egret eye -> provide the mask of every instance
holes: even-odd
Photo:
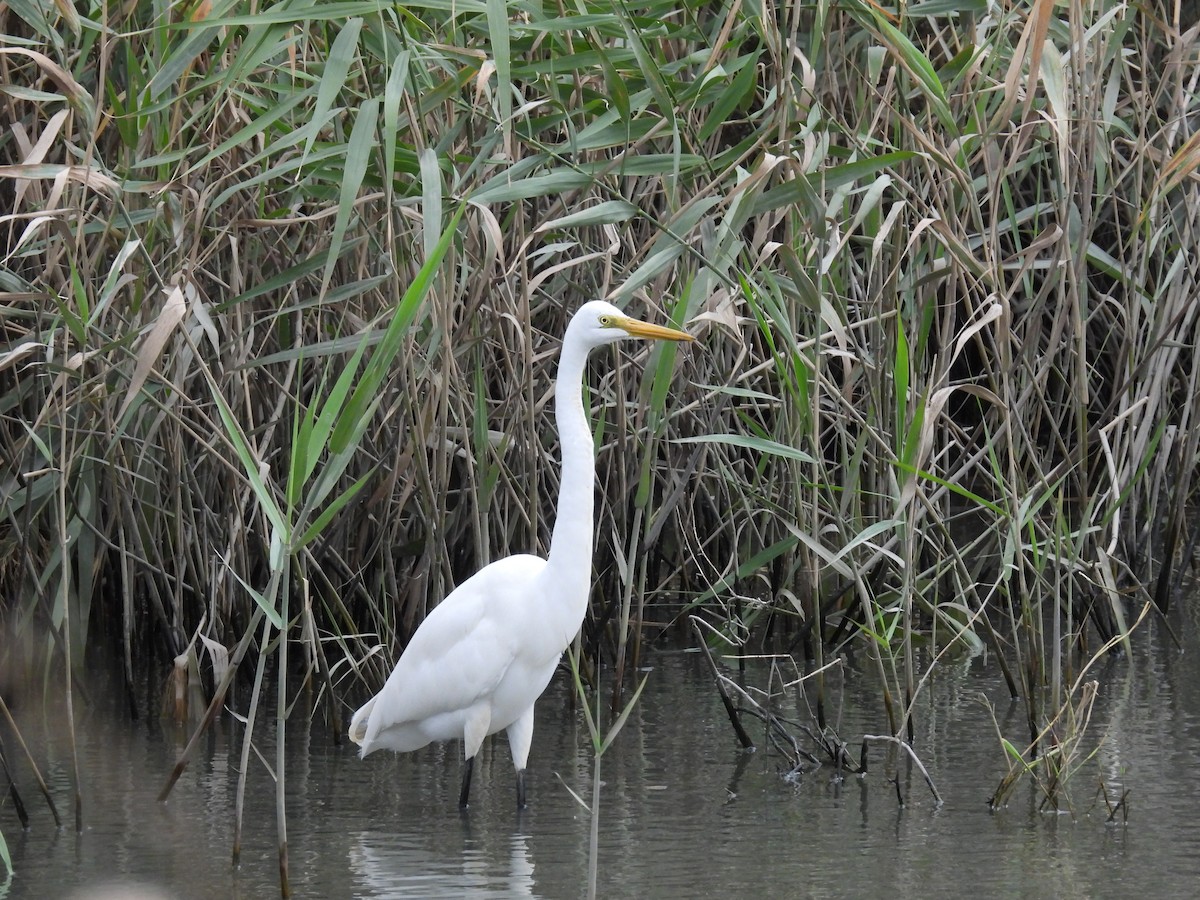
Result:
[[[606,314],[599,317],[599,324],[604,327],[607,327],[611,325],[611,317]]]

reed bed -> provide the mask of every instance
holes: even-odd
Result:
[[[615,714],[648,641],[690,638],[694,616],[715,648],[783,647],[811,669],[818,724],[825,726],[821,671],[846,652],[866,659],[891,736],[911,736],[915,698],[948,655],[993,652],[1025,706],[1028,733],[1009,740],[1026,762],[1086,699],[1079,675],[1100,648],[1121,647],[1143,610],[1169,614],[1191,545],[1185,516],[1196,462],[1200,31],[1186,3],[924,1],[896,9],[871,3],[515,3],[475,0],[253,6],[206,0],[190,7],[25,1],[0,8],[0,197],[0,448],[0,684],[38,678],[76,696],[89,646],[119,646],[132,709],[135,667],[176,667],[180,716],[197,677],[211,718],[234,688],[253,735],[260,695],[274,683],[276,726],[311,685],[335,734],[352,699],[379,683],[430,605],[475,568],[505,553],[544,549],[554,514],[556,441],[549,401],[558,335],[580,301],[602,295],[700,335],[689,351],[635,349],[638,365],[596,367],[589,384],[599,469],[597,585],[581,641],[580,675],[607,664]],[[280,728],[279,824],[287,846]]]

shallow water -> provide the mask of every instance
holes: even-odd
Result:
[[[1006,738],[1023,744],[1023,719],[994,667],[981,657],[957,664],[932,681],[918,712],[916,749],[945,801],[939,809],[918,774],[901,762],[898,779],[908,802],[901,808],[884,749],[872,750],[872,774],[839,782],[830,764],[785,781],[783,756],[763,745],[752,755],[740,751],[701,657],[691,653],[656,654],[642,698],[602,764],[600,894],[606,898],[779,897],[959,897],[971,892],[990,897],[1194,896],[1200,870],[1196,775],[1200,770],[1200,666],[1195,652],[1179,653],[1153,621],[1139,637],[1135,659],[1114,658],[1093,671],[1101,687],[1085,746],[1099,751],[1069,785],[1074,815],[1038,812],[1039,796],[1026,779],[1005,809],[991,813],[985,803],[1007,768],[988,702]],[[288,735],[289,846],[293,889],[298,897],[581,897],[586,889],[590,819],[570,792],[591,798],[592,755],[582,715],[569,704],[569,679],[561,671],[539,704],[530,774],[530,809],[517,815],[511,762],[503,738],[490,739],[475,768],[471,809],[461,815],[456,804],[461,765],[458,746],[434,747],[401,757],[381,753],[363,761],[350,748],[334,746],[323,726],[297,722]],[[240,732],[228,718],[204,744],[166,804],[154,800],[186,735],[155,721],[131,722],[102,701],[78,723],[84,831],[73,830],[70,754],[60,729],[21,721],[67,826],[58,830],[10,740],[8,758],[33,821],[23,833],[6,801],[0,815],[17,874],[0,891],[0,898],[94,896],[104,883],[141,885],[176,898],[277,896],[273,786],[261,761],[253,760],[241,867],[230,869],[230,853]],[[831,722],[858,753],[862,733],[887,733],[870,674],[832,675]],[[1110,824],[1097,792],[1101,779],[1113,797],[1129,791],[1127,824]],[[1185,646],[1200,647],[1195,625],[1183,622]],[[747,684],[767,683],[761,662],[747,672]],[[273,763],[274,750],[264,731],[257,749]],[[804,721],[793,700],[787,714]]]

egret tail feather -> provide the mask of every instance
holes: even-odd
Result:
[[[356,745],[363,747],[367,734],[369,718],[377,698],[374,697],[357,710],[352,719],[349,729],[348,736]]]

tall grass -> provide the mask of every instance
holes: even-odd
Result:
[[[590,383],[601,493],[596,592],[583,636],[584,659],[614,664],[614,710],[645,644],[698,613],[738,646],[783,634],[819,674],[829,656],[851,649],[869,658],[890,733],[911,736],[914,701],[944,655],[992,649],[1026,707],[1025,759],[1035,758],[1097,647],[1123,641],[1144,603],[1166,614],[1174,598],[1195,460],[1200,42],[1181,5],[926,0],[897,10],[872,4],[442,3],[283,5],[60,4],[30,0],[3,11],[0,258],[1,597],[0,668],[72,685],[89,645],[119,645],[129,686],[136,666],[170,660],[210,675],[211,717],[248,656],[257,670],[239,711],[254,710],[268,672],[291,671],[319,686],[335,734],[345,695],[379,683],[426,610],[467,574],[497,555],[545,547],[557,484],[549,395],[557,336],[581,299],[604,295],[700,333],[701,350],[657,352],[645,367],[598,367]],[[277,678],[280,717],[297,701],[296,683]]]

